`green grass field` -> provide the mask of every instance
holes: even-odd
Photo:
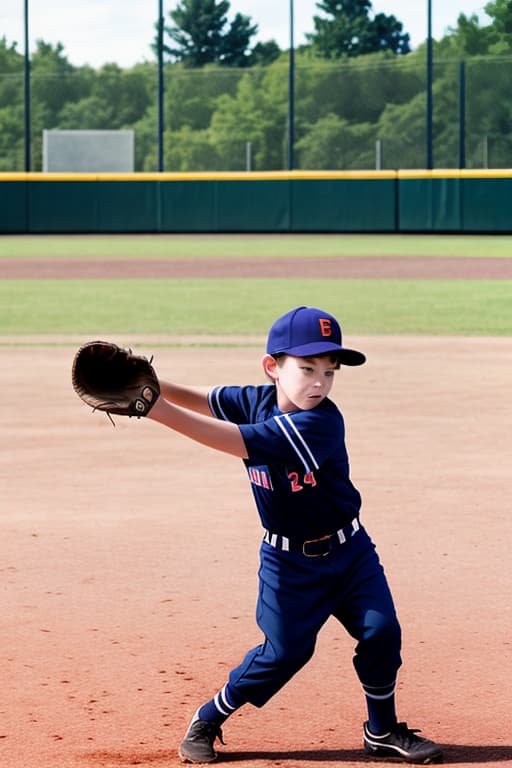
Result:
[[[303,303],[323,307],[337,315],[348,333],[383,334],[399,334],[512,335],[512,281],[492,281],[308,280],[157,280],[61,280],[57,281],[11,280],[0,283],[0,334],[58,334],[75,333],[95,335],[107,332],[116,333],[264,335],[270,320],[293,306]]]
[[[109,333],[191,335],[264,335],[272,319],[296,304],[318,305],[338,315],[347,334],[410,334],[512,336],[512,280],[307,280],[287,279],[173,279],[29,280],[6,279],[0,282],[0,335],[81,334],[88,338]],[[0,253],[3,258],[180,258],[251,257],[255,258],[292,257],[312,258],[328,255],[376,255],[510,257],[512,237],[421,236],[194,236],[80,236],[5,237],[0,239]]]
[[[0,237],[0,258],[110,259],[170,259],[175,258],[194,259],[252,257],[260,259],[285,258],[303,258],[333,256],[395,256],[422,257],[429,256],[472,257],[512,257],[512,236],[434,235],[351,235],[238,235],[88,235],[4,236]]]

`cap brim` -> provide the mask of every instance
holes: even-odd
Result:
[[[344,348],[339,354],[339,359],[340,363],[345,365],[352,366],[356,366],[364,364],[366,361],[366,356],[362,353],[356,350],[348,349]]]
[[[366,356],[357,350],[341,347],[330,342],[313,342],[315,343],[306,344],[280,351],[284,352],[291,355],[299,357],[311,357],[327,353],[331,353],[336,356],[341,364],[351,366],[357,366],[366,363]]]

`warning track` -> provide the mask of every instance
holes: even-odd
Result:
[[[325,257],[315,258],[259,260],[239,258],[193,260],[189,259],[115,260],[9,259],[0,259],[0,279],[127,279],[162,278],[166,279],[265,278],[354,279],[512,279],[512,259],[505,258],[423,257],[366,257]]]

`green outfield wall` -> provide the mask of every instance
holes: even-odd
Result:
[[[270,233],[331,232],[403,232],[512,233],[512,171],[437,171],[332,172],[180,173],[95,174],[0,173],[0,233],[151,233],[266,232]]]

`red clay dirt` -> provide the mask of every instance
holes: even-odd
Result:
[[[292,261],[288,258],[262,259],[208,259],[200,260],[182,259],[104,260],[0,259],[0,279],[28,279],[35,276],[48,279],[117,278],[258,278],[289,277],[292,273],[295,278],[347,278],[363,279],[367,278],[396,279],[512,279],[512,259],[493,257],[486,258],[444,257],[346,257],[335,256],[296,259]]]
[[[4,768],[77,768],[85,766],[178,766],[177,746],[194,708],[223,684],[228,671],[260,637],[254,619],[259,524],[241,462],[192,443],[148,421],[117,419],[115,429],[100,413],[92,414],[70,389],[70,366],[75,346],[0,348],[4,396],[2,404],[2,632],[3,702],[0,706],[0,765]],[[369,354],[366,367],[340,372],[333,395],[346,414],[353,478],[364,497],[363,519],[376,540],[393,587],[404,630],[404,662],[398,698],[400,716],[446,745],[447,763],[501,765],[512,761],[510,664],[512,627],[510,437],[512,427],[508,396],[512,386],[512,349],[509,339],[350,338]],[[361,764],[361,723],[364,718],[363,698],[351,666],[352,641],[332,622],[324,628],[313,661],[261,711],[246,707],[226,725],[223,759],[251,768]],[[157,349],[156,369],[196,385],[261,380],[258,350],[223,349]]]
[[[2,524],[0,568],[3,602],[0,650],[3,695],[0,707],[0,768],[177,767],[177,748],[194,709],[222,686],[231,667],[261,638],[254,619],[260,528],[242,462],[193,443],[149,421],[117,418],[115,429],[104,415],[91,412],[72,392],[69,369],[79,341],[70,337],[56,346],[39,339],[24,339],[21,346],[0,338],[2,382],[0,459]],[[459,766],[512,764],[511,626],[512,618],[510,436],[512,432],[512,345],[509,338],[349,337],[346,338],[369,355],[367,366],[339,371],[333,394],[346,417],[352,477],[363,496],[362,518],[378,545],[394,593],[404,632],[404,662],[398,690],[399,717],[445,746],[445,761]],[[221,761],[252,768],[376,765],[360,750],[364,700],[352,666],[353,642],[333,620],[320,633],[316,656],[263,710],[245,707],[225,725]],[[264,347],[179,349],[139,336],[137,351],[154,355],[159,374],[197,385],[264,381],[258,360]]]

